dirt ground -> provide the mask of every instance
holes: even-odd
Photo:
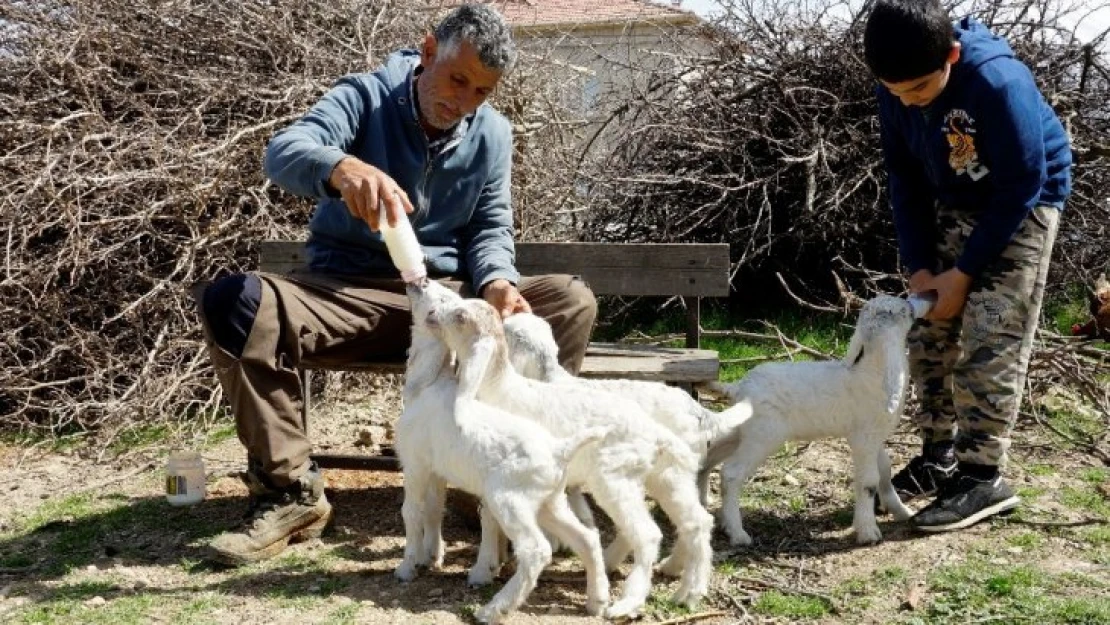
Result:
[[[209,476],[207,500],[193,508],[168,506],[161,491],[165,454],[174,444],[135,449],[110,462],[93,463],[80,448],[50,452],[43,447],[0,446],[0,622],[468,623],[473,609],[491,596],[492,590],[467,588],[465,570],[474,557],[478,534],[459,517],[449,513],[445,526],[448,553],[445,568],[403,585],[391,576],[403,548],[401,477],[398,473],[327,471],[328,495],[337,510],[333,527],[322,539],[292,547],[277,560],[232,571],[206,564],[203,549],[213,535],[236,524],[244,508],[245,489],[233,474],[242,466],[243,450],[233,436],[203,449]],[[712,593],[698,610],[688,611],[666,601],[676,582],[658,575],[644,621],[680,623],[791,622],[867,623],[912,622],[930,606],[933,573],[970,560],[1089,575],[1099,584],[1110,584],[1110,551],[1078,539],[1068,529],[1107,522],[1098,513],[1110,498],[1106,484],[1094,484],[1095,500],[1076,506],[1064,494],[1088,484],[1080,476],[1101,464],[1081,451],[1067,450],[1034,425],[1022,425],[1010,472],[1012,485],[1027,496],[1021,514],[948,535],[922,536],[887,517],[881,520],[884,543],[858,548],[851,537],[850,469],[845,445],[836,441],[789,447],[761,470],[744,498],[745,523],[757,544],[747,549],[731,549],[720,531],[714,537],[716,567]],[[321,449],[366,452],[353,444],[380,436],[396,408],[396,384],[385,382],[369,397],[324,406],[313,415],[313,437]],[[561,554],[545,574],[525,607],[508,622],[555,625],[605,622],[584,616],[584,577],[574,558]],[[899,467],[914,451],[917,444],[905,423],[890,445]],[[766,594],[805,600],[810,607],[777,607]],[[622,582],[619,574],[613,578],[615,593]]]

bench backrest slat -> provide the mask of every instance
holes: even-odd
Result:
[[[723,297],[729,295],[729,253],[727,244],[622,244],[600,243],[549,243],[517,242],[517,269],[524,275],[566,273],[582,276],[594,292],[601,295]],[[306,261],[302,242],[290,241],[262,241],[260,249],[259,269],[266,271],[280,273],[303,267]]]

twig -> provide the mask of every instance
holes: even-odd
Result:
[[[721,616],[726,616],[729,614],[724,611],[710,611],[670,619],[658,622],[656,625],[675,625],[693,622]]]

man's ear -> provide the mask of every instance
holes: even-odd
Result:
[[[421,64],[425,67],[427,67],[434,63],[438,48],[438,43],[433,33],[427,33],[421,50]]]
[[[960,42],[956,41],[958,42],[953,42],[952,46],[949,51],[946,61],[949,65],[955,65],[958,61],[960,57],[962,47]]]

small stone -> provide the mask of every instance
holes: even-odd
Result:
[[[85,605],[89,607],[99,607],[103,606],[107,604],[107,600],[100,596],[94,596],[86,601]]]
[[[98,568],[96,564],[91,564],[86,567],[86,571],[91,572],[98,572]]]
[[[315,594],[320,592],[321,588],[321,586],[316,584],[313,584],[307,588],[307,592],[311,594]]]
[[[793,475],[788,473],[783,478],[783,482],[791,486],[800,486],[800,481],[795,477]]]
[[[372,608],[377,606],[376,602],[370,599],[366,599],[359,602],[361,606],[366,607]]]
[[[1012,546],[1014,547],[1009,547],[1006,551],[1011,554],[1016,555],[1021,555],[1024,551],[1022,547],[1016,546]]]
[[[439,588],[432,588],[427,594],[428,597],[437,597],[443,595],[443,590]]]

